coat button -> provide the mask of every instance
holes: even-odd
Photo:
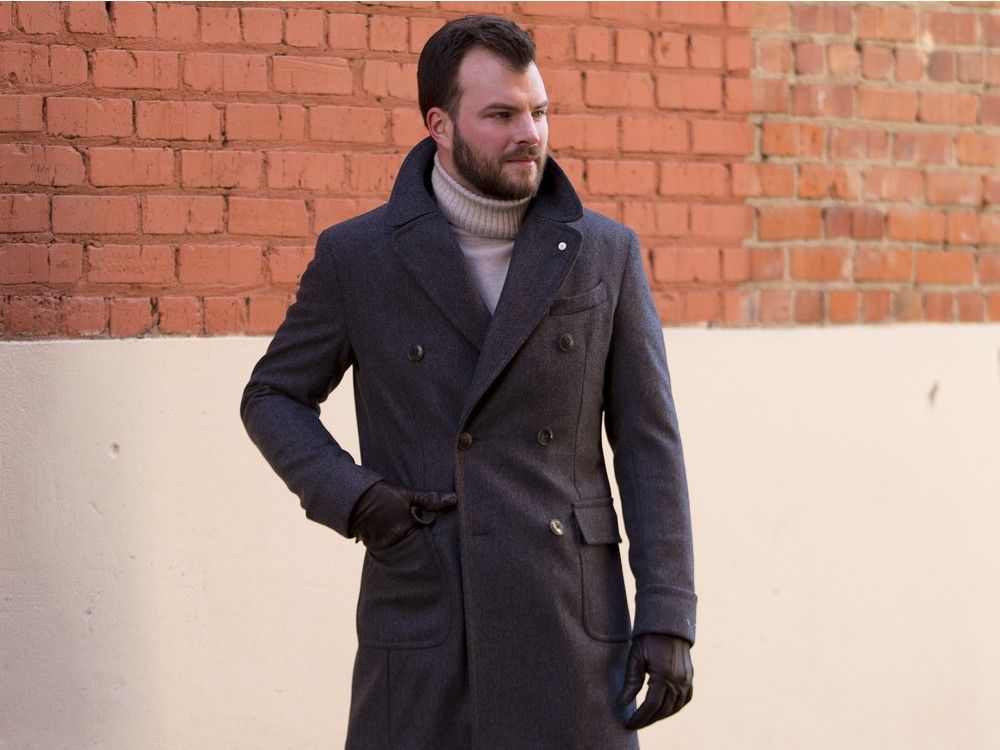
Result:
[[[561,522],[557,519],[552,519],[549,524],[551,531],[556,535],[561,536],[564,532],[564,528]]]
[[[567,246],[566,242],[559,242],[557,246],[560,251],[566,250]]]
[[[575,343],[572,334],[566,333],[561,336],[559,340],[559,347],[562,351],[567,352],[573,348]]]
[[[553,431],[549,428],[544,428],[539,431],[537,437],[538,441],[543,445],[547,445],[552,440],[554,436]]]
[[[413,344],[409,349],[407,353],[408,358],[412,361],[418,361],[422,359],[424,355],[424,351],[423,347],[419,344]]]
[[[460,450],[465,450],[471,447],[473,440],[471,433],[467,432],[462,432],[458,439],[457,445]]]

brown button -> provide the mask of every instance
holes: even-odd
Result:
[[[419,344],[413,344],[409,349],[407,353],[408,358],[412,361],[418,361],[422,359],[424,355],[424,351],[423,347]]]
[[[573,348],[575,344],[574,339],[572,335],[568,333],[561,335],[559,342],[559,348],[565,352],[569,351]]]
[[[473,440],[471,433],[467,432],[462,432],[458,439],[457,445],[460,450],[465,450],[471,447]]]
[[[562,536],[564,532],[564,528],[560,520],[556,519],[552,519],[549,524],[551,531],[556,535]]]
[[[538,441],[543,445],[547,445],[553,439],[554,435],[552,430],[548,428],[544,428],[539,431],[537,437]]]

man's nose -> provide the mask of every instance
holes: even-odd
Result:
[[[526,143],[534,145],[540,142],[540,138],[537,125],[531,112],[519,118],[519,126],[517,134],[518,143]]]

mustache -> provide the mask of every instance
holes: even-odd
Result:
[[[505,156],[506,160],[528,159],[532,159],[537,161],[540,157],[540,150],[536,148],[528,148],[526,149],[520,149],[510,153]]]

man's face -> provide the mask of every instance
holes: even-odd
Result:
[[[507,200],[529,197],[537,191],[546,159],[548,129],[546,116],[547,100],[543,82],[536,66],[531,62],[524,72],[515,72],[502,60],[483,48],[473,48],[464,57],[459,70],[460,96],[452,122],[451,155],[456,178],[475,190],[490,197]]]

